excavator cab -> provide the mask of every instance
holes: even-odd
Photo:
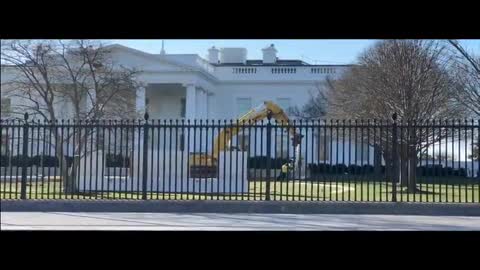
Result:
[[[216,178],[217,174],[217,166],[216,162],[213,158],[213,156],[206,153],[190,153],[189,163],[190,177],[193,178]]]

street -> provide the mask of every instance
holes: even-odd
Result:
[[[1,230],[214,230],[339,230],[463,230],[473,230],[480,231],[480,217],[392,215],[346,215],[312,214],[308,215],[300,214],[224,214],[200,213],[95,213],[36,212],[1,212]]]

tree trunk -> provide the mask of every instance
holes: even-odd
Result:
[[[418,190],[416,183],[417,154],[415,145],[406,147],[402,147],[402,151],[399,156],[400,156],[400,177],[399,175],[401,186],[408,192],[417,192]]]
[[[57,129],[55,129],[55,137],[56,141],[55,146],[58,160],[61,160],[63,166],[61,166],[60,171],[62,179],[63,187],[63,191],[65,195],[76,194],[78,191],[76,181],[77,181],[76,177],[76,173],[78,170],[79,164],[79,160],[76,160],[73,162],[70,168],[68,167],[67,158],[64,151],[64,139],[59,133]],[[76,149],[81,149],[81,147],[77,147],[74,145],[72,145],[74,158],[75,160],[80,153],[77,153]],[[81,142],[78,143],[81,145]]]
[[[400,149],[399,158],[400,162],[399,171],[399,180],[402,188],[403,187],[408,187],[409,179],[409,171],[408,166],[409,160],[409,156],[405,148],[407,148],[402,146]]]
[[[76,192],[75,178],[73,174],[72,173],[73,170],[68,168],[68,165],[66,156],[64,152],[64,144],[63,139],[59,134],[55,134],[56,138],[56,142],[55,146],[58,160],[61,161],[62,166],[61,166],[60,170],[63,186],[63,191],[65,195],[72,194]],[[72,163],[72,167],[73,169],[73,165]],[[54,132],[57,133],[59,132]]]
[[[76,173],[78,170],[79,164],[79,160],[75,160],[72,164],[71,168],[66,170],[66,179],[64,189],[65,194],[74,194],[78,193],[77,184],[77,177]],[[74,157],[74,159],[79,159],[76,157]]]
[[[417,192],[418,190],[416,183],[416,177],[417,159],[417,155],[416,146],[414,145],[410,145],[409,148],[409,156],[408,165],[409,169],[408,180],[408,184],[407,189],[408,187],[408,192]]]

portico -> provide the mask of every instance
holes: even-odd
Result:
[[[136,109],[140,119],[143,118],[144,113],[148,112],[150,120],[158,121],[157,120],[169,122],[171,120],[175,122],[185,120],[184,124],[202,119],[204,122],[208,117],[208,91],[194,83],[146,83],[141,87],[136,90]],[[184,132],[188,133],[189,129],[173,129],[171,136],[178,138],[172,142],[174,144],[182,142],[182,146],[186,139]],[[200,137],[189,136],[188,148],[190,152],[198,151],[200,147]],[[164,134],[160,134],[153,139],[154,144],[160,143],[161,148]],[[190,132],[193,134],[193,128]],[[204,131],[197,131],[199,133]]]
[[[168,119],[178,120],[183,119],[187,120],[202,119],[208,119],[208,91],[203,88],[192,83],[148,83],[136,90],[136,109],[139,114],[142,115],[146,112],[148,112],[150,119]]]

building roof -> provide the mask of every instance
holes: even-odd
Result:
[[[246,63],[223,63],[213,64],[211,65],[218,66],[351,66],[349,65],[313,65],[308,63],[301,60],[288,60],[276,59],[278,60],[274,63],[266,63],[268,64],[263,63],[263,60],[246,60]]]

